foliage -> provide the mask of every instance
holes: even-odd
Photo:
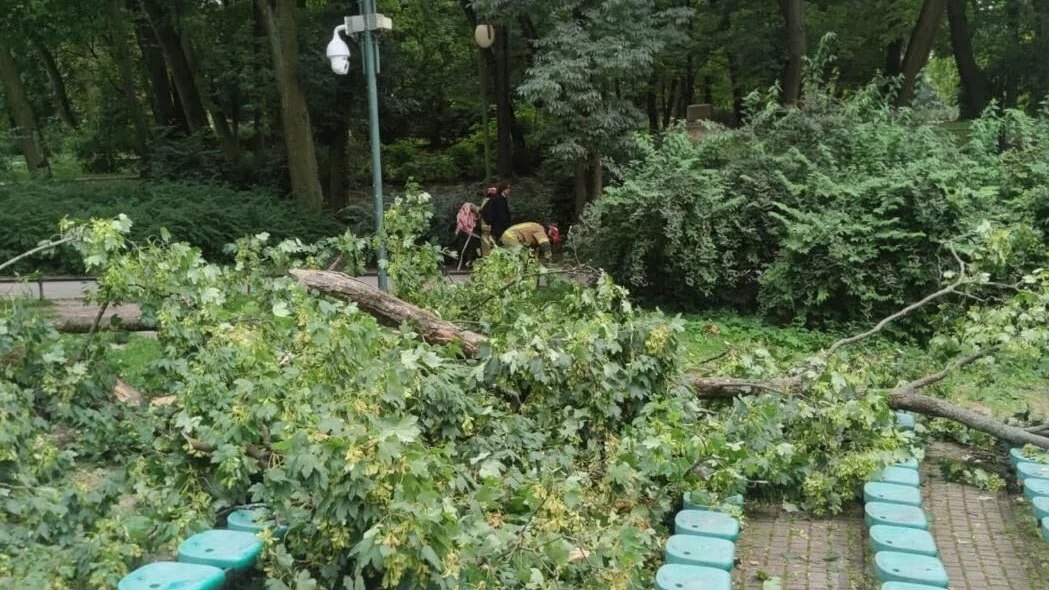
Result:
[[[1045,120],[1014,111],[988,113],[974,125],[973,140],[961,146],[942,128],[914,121],[907,111],[897,112],[884,102],[876,85],[842,100],[811,82],[802,108],[782,109],[771,102],[754,111],[750,123],[738,130],[722,130],[695,145],[682,133],[670,133],[659,140],[640,138],[641,156],[623,169],[623,181],[607,189],[607,199],[594,204],[570,239],[577,252],[628,284],[647,288],[641,295],[690,307],[729,305],[747,310],[758,309],[773,319],[807,321],[871,319],[881,317],[934,289],[943,271],[956,267],[946,244],[965,249],[966,236],[985,236],[994,221],[1015,224],[1007,234],[1015,268],[1031,268],[1042,261],[1043,216],[1036,212],[1043,202],[1040,181],[1049,139]],[[1015,133],[1016,141],[1001,151],[997,138]],[[995,267],[994,273],[1010,277],[1017,271]]]
[[[277,238],[300,237],[308,241],[340,232],[340,225],[326,216],[306,213],[288,203],[278,201],[264,191],[237,191],[218,185],[128,182],[62,183],[61,184],[21,183],[0,187],[0,206],[5,212],[6,229],[0,237],[0,259],[5,260],[31,248],[51,235],[55,226],[63,217],[82,218],[113,216],[121,212],[141,221],[132,234],[132,240],[144,241],[158,235],[165,227],[174,238],[192,243],[214,260],[227,260],[223,247],[241,236],[267,231]],[[7,270],[24,272],[33,269],[49,274],[80,275],[85,269],[74,252],[62,251],[50,258],[34,259]]]
[[[1006,488],[1006,480],[1002,476],[979,467],[971,467],[967,462],[955,459],[941,458],[938,462],[941,473],[945,480],[961,483],[992,492],[997,492]]]

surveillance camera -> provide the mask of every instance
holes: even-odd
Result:
[[[342,39],[339,34],[340,30],[345,30],[345,26],[340,26],[335,29],[332,40],[329,43],[326,50],[326,55],[331,63],[331,67],[333,72],[339,75],[345,75],[349,72],[350,66],[349,60],[350,54],[350,48]]]

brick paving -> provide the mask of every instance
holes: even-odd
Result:
[[[739,590],[762,590],[763,578],[780,576],[783,590],[867,590],[867,541],[862,509],[859,505],[851,506],[839,516],[819,518],[784,511],[779,505],[753,506],[748,505],[743,533],[737,545],[738,564],[733,572],[734,589]]]
[[[922,466],[922,488],[924,508],[930,520],[930,526],[943,562],[949,574],[951,590],[1039,590],[1045,586],[1035,580],[1042,576],[1037,572],[1047,544],[1030,534],[1034,520],[1029,506],[1013,499],[1004,491],[993,493],[970,486],[944,481],[936,459],[943,457],[963,458],[964,449],[943,443],[932,445]]]

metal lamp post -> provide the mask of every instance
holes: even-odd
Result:
[[[379,126],[377,77],[379,69],[379,56],[376,37],[377,31],[392,30],[392,20],[376,12],[376,0],[359,0],[360,15],[345,18],[345,23],[335,28],[332,41],[328,44],[327,55],[332,64],[332,68],[337,74],[344,75],[348,72],[349,47],[340,39],[340,32],[344,32],[354,38],[358,34],[362,34],[361,43],[365,75],[367,80],[368,90],[369,117],[376,235],[378,242],[378,287],[384,291],[389,290],[386,270],[387,258],[383,228],[384,208],[382,186],[381,150]]]
[[[484,51],[492,46],[495,40],[495,28],[489,24],[480,24],[475,28],[474,37],[475,41],[479,48],[481,89],[482,93],[482,119],[484,143],[484,164],[486,180],[491,177],[489,124],[488,123],[487,72]]]

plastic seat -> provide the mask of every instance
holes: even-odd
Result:
[[[876,525],[885,525],[928,530],[928,521],[923,511],[919,508],[912,506],[879,502],[870,502],[864,505],[865,521],[868,527],[872,527]]]
[[[1023,447],[1014,447],[1009,450],[1010,461],[1014,469],[1015,469],[1020,462],[1025,462],[1041,463],[1037,458],[1029,458],[1023,455]],[[1040,456],[1045,457],[1044,452]]]
[[[719,569],[699,566],[676,564],[668,564],[660,567],[656,575],[656,586],[658,590],[731,590],[731,575],[726,571]]]
[[[920,478],[918,472],[909,468],[897,467],[886,467],[877,476],[876,481],[893,484],[917,487],[920,485]]]
[[[734,567],[735,556],[735,546],[733,542],[724,539],[694,535],[673,535],[668,539],[665,552],[665,561],[669,564],[679,564],[712,567],[730,572]]]
[[[896,414],[897,426],[902,429],[907,430],[914,430],[916,422],[914,414],[906,412],[897,412]]]
[[[683,509],[688,510],[703,510],[726,511],[726,508],[742,508],[744,501],[743,495],[737,495],[729,497],[723,500],[718,506],[713,508],[706,504],[693,502],[690,491],[683,494]]]
[[[864,502],[883,502],[908,505],[920,507],[922,504],[922,500],[920,490],[916,487],[911,486],[879,482],[869,482],[863,486]]]
[[[948,588],[949,579],[945,568],[940,560],[932,557],[906,553],[883,551],[875,554],[875,569],[877,577],[883,582],[903,582],[915,584],[922,584],[938,588]]]
[[[1043,539],[1049,540],[1049,518],[1045,518],[1040,521],[1041,524],[1039,528],[1039,532]]]
[[[1021,483],[1029,478],[1040,479],[1049,479],[1049,464],[1036,463],[1030,462],[1019,462],[1016,467]]]
[[[240,571],[250,568],[261,554],[263,543],[255,534],[243,531],[223,530],[209,530],[194,535],[180,544],[178,548],[178,558],[180,562],[199,564]]]
[[[288,529],[287,525],[282,525],[278,527],[269,510],[265,508],[255,508],[253,509],[243,509],[232,512],[227,518],[227,527],[231,530],[241,531],[255,533],[268,529],[272,530],[278,537],[282,537],[286,533]]]
[[[1027,500],[1031,501],[1038,496],[1049,496],[1049,480],[1032,478],[1023,482],[1024,495]]]
[[[225,582],[225,573],[217,567],[188,563],[164,562],[155,562],[139,568],[131,572],[118,582],[117,590],[211,590],[221,588]]]
[[[1034,511],[1036,519],[1039,522],[1048,517],[1049,517],[1049,497],[1045,496],[1035,496],[1031,501],[1032,507]]]
[[[922,584],[915,584],[903,582],[887,582],[881,586],[881,590],[937,590],[939,587]]]
[[[737,540],[740,530],[738,521],[733,517],[723,513],[699,510],[682,510],[675,517],[675,534],[698,535],[725,539],[733,542]]]
[[[874,552],[887,551],[892,551],[937,557],[938,553],[935,541],[931,534],[927,531],[921,529],[884,525],[875,525],[870,528],[869,535]]]
[[[891,466],[896,467],[911,469],[917,471],[919,468],[919,463],[917,459],[912,457]]]

